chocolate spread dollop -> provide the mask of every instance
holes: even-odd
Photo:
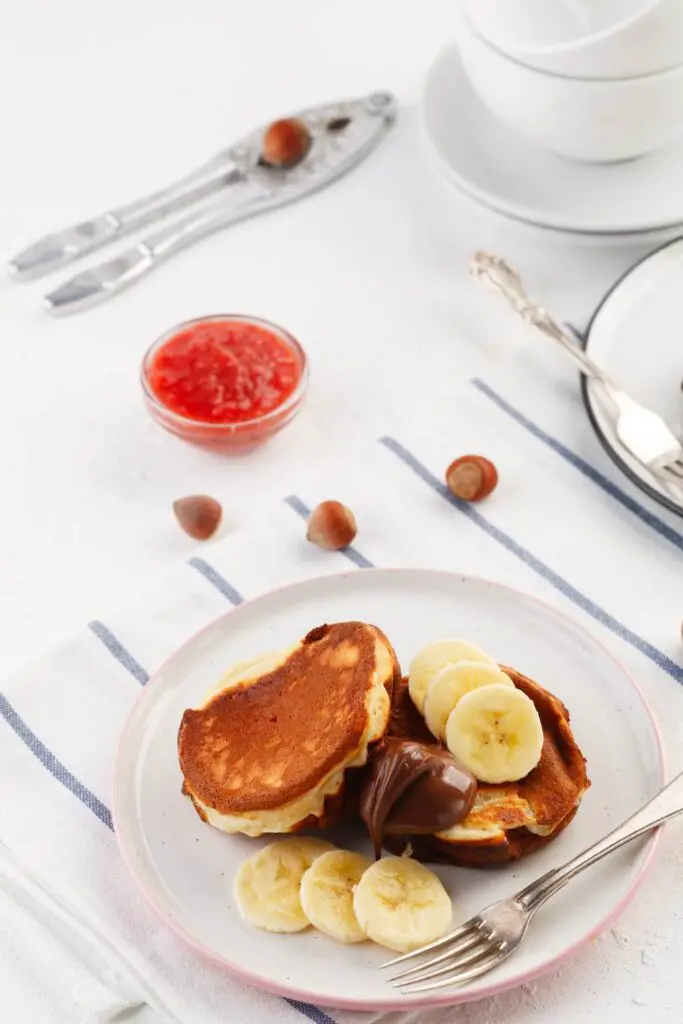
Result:
[[[360,796],[360,813],[368,829],[374,847],[376,859],[380,857],[383,835],[404,835],[434,833],[455,825],[467,815],[475,798],[477,786],[474,776],[456,762],[450,753],[443,747],[392,737],[376,756],[370,768]]]

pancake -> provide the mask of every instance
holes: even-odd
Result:
[[[544,739],[540,762],[526,777],[516,782],[495,785],[479,782],[473,807],[464,819],[454,827],[436,834],[385,838],[385,844],[393,853],[401,853],[409,844],[413,854],[419,860],[475,867],[504,863],[516,860],[552,841],[573,819],[584,793],[590,784],[586,771],[585,761],[571,730],[568,710],[559,699],[514,669],[500,666],[516,686],[534,702],[543,725]],[[435,740],[408,694],[407,679],[396,689],[389,734],[433,744]]]
[[[389,723],[394,685],[401,677],[394,649],[379,628],[359,621],[317,626],[295,645],[235,666],[223,677],[200,708],[184,711],[178,735],[178,753],[185,789],[203,820],[224,831],[249,834],[281,833],[328,824],[346,812],[347,792],[357,790],[351,775],[367,762],[369,751],[383,739]]]

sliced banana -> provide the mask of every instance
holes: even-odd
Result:
[[[358,853],[342,850],[333,850],[318,857],[302,878],[300,893],[303,910],[310,923],[319,930],[345,944],[363,942],[367,936],[359,924],[353,909],[353,897],[355,888],[365,871],[372,865],[372,861]]]
[[[450,926],[452,915],[451,901],[439,878],[431,871],[417,861],[404,857],[385,857],[375,863],[364,873],[354,892],[353,906],[358,923],[370,939],[397,952],[408,952],[443,936]]]
[[[234,894],[239,912],[244,919],[256,927],[273,932],[296,932],[306,929],[310,923],[303,910],[300,897],[301,879],[317,858],[334,849],[332,844],[312,838],[302,838],[277,841],[259,850],[241,864],[234,881]]]
[[[469,642],[459,639],[446,639],[431,643],[420,650],[411,663],[409,671],[409,693],[413,702],[420,712],[424,714],[424,704],[428,685],[437,673],[447,666],[463,660],[474,661],[495,666],[496,662],[482,650]]]
[[[514,682],[497,666],[471,660],[462,660],[453,665],[447,666],[437,673],[428,684],[424,704],[424,717],[427,725],[434,736],[441,740],[445,739],[446,723],[451,712],[466,693],[483,686],[498,684],[512,687]]]
[[[446,727],[446,743],[453,756],[480,781],[494,784],[519,780],[528,774],[539,762],[544,739],[542,726],[538,712],[532,700],[514,686],[495,684],[473,690],[463,696],[449,716]]]
[[[312,837],[303,836],[280,841],[281,843],[295,845],[306,861],[306,869],[310,868],[315,861],[321,856],[336,849],[334,845],[328,841]],[[277,842],[270,845],[279,845]]]

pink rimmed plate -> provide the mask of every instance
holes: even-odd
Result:
[[[494,899],[506,896],[601,837],[657,791],[664,781],[663,755],[657,727],[641,691],[615,658],[582,627],[536,599],[486,580],[437,571],[377,569],[315,579],[272,592],[236,608],[197,634],[164,664],[143,690],[123,733],[115,773],[114,818],[121,851],[138,885],[165,922],[197,950],[249,983],[304,1002],[358,1010],[411,1009],[466,1002],[496,993],[539,977],[609,925],[632,897],[654,850],[656,835],[631,844],[583,874],[540,911],[520,949],[498,969],[463,987],[406,997],[390,987],[377,967],[388,957],[386,951],[369,943],[345,947],[312,930],[291,936],[260,932],[241,921],[232,894],[232,879],[243,858],[265,841],[225,835],[202,823],[182,793],[175,738],[183,709],[196,704],[231,662],[286,644],[320,623],[356,618],[378,624],[389,636],[404,667],[422,644],[446,636],[463,636],[550,689],[568,706],[577,739],[586,757],[592,784],[574,821],[554,842],[520,863],[489,871],[442,867],[436,869],[453,898],[454,922],[463,921]],[[360,829],[343,826],[330,837],[339,845],[368,848]]]

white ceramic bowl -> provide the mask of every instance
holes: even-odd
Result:
[[[578,78],[625,78],[657,73],[683,64],[683,0],[542,0],[461,0],[463,8],[472,25],[491,44],[529,67]]]
[[[493,115],[524,137],[549,151],[581,161],[605,163],[634,158],[664,147],[683,134],[683,67],[654,75],[617,80],[574,79],[528,68],[488,44],[463,18],[459,35],[462,60],[473,87]]]
[[[636,16],[646,7],[650,6],[653,0],[462,0],[466,15],[479,32],[495,45],[513,55],[541,53],[560,47],[580,46],[595,35],[611,30],[628,18]]]

